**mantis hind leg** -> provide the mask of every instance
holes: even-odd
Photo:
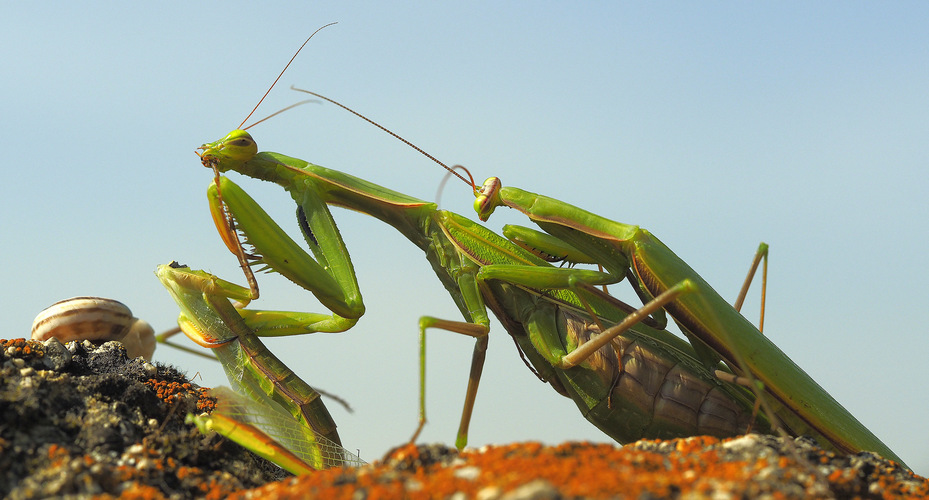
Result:
[[[436,328],[477,338],[473,353],[468,385],[458,433],[456,440],[456,446],[460,451],[467,443],[467,438],[470,421],[484,363],[488,342],[489,324],[485,316],[483,324],[448,320],[427,316],[422,316],[419,322],[420,336],[419,369],[420,373],[419,412],[419,421],[416,429],[409,442],[414,443],[421,432],[426,422],[425,397],[426,363],[426,329],[431,328]]]
[[[759,263],[763,262],[762,273],[760,315],[758,330],[763,333],[764,318],[766,298],[767,272],[768,266],[768,253],[769,247],[766,243],[762,242],[759,246],[753,259],[752,264],[738,296],[734,304],[734,308],[738,311],[740,311],[752,281],[756,273]]]
[[[750,268],[737,298],[733,305],[736,310],[740,311],[752,282],[757,271],[759,264],[763,263],[762,268],[762,274],[760,304],[760,316],[758,326],[759,332],[763,332],[765,308],[766,302],[766,293],[768,262],[768,253],[769,247],[766,243],[762,242],[759,246],[752,261]],[[730,373],[717,370],[715,372],[716,377],[722,380],[752,389],[752,379],[745,377],[738,377]],[[752,413],[753,420],[760,410],[762,403],[762,397],[756,398]],[[767,415],[777,426],[774,415]],[[750,432],[751,427],[745,431]]]
[[[457,449],[463,449],[466,444],[470,420],[482,372],[488,342],[489,320],[479,281],[470,273],[463,273],[457,277],[457,287],[461,294],[458,304],[467,321],[455,321],[425,316],[421,317],[419,322],[420,338],[420,371],[419,420],[418,425],[409,442],[414,443],[426,422],[425,407],[425,346],[426,342],[425,333],[428,328],[436,328],[477,338],[474,348],[467,391],[456,443]]]

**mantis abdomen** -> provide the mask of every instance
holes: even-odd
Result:
[[[601,401],[589,411],[589,417],[604,418],[615,430],[607,434],[619,433],[630,425],[619,425],[616,419],[636,421],[636,427],[628,438],[613,436],[626,442],[644,437],[654,437],[690,435],[734,436],[745,432],[752,420],[751,412],[739,401],[691,363],[669,357],[666,349],[652,340],[635,336],[620,335],[588,360],[588,365],[579,367],[593,371],[600,378],[602,386],[609,388],[606,401]],[[582,345],[600,332],[598,325],[567,311],[564,315],[568,341],[576,345]]]
[[[690,353],[682,351],[680,346],[666,342],[650,328],[641,324],[615,338],[576,367],[564,369],[557,368],[561,357],[600,334],[600,326],[588,316],[549,295],[501,283],[489,285],[487,304],[501,320],[541,377],[549,381],[558,392],[573,399],[586,419],[621,444],[644,438],[667,438],[692,435],[707,435],[726,437],[742,434],[753,424],[752,398],[744,389],[720,381]],[[769,425],[763,417],[757,416],[756,427],[767,432]],[[613,323],[599,317],[605,329]]]

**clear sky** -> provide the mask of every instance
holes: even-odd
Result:
[[[213,229],[204,193],[212,177],[193,154],[197,145],[220,138],[238,125],[305,37],[322,24],[339,21],[312,40],[258,114],[262,116],[302,98],[287,88],[293,83],[340,99],[449,163],[466,164],[479,180],[496,174],[506,183],[564,199],[596,213],[650,229],[728,299],[734,298],[758,242],[772,245],[766,334],[918,472],[929,474],[929,402],[925,388],[929,350],[926,324],[929,166],[929,8],[923,3],[754,3],[570,4],[530,2],[429,3],[347,6],[337,1],[273,7],[229,1],[215,4],[4,4],[0,9],[2,129],[5,140],[0,225],[4,264],[3,337],[26,336],[34,314],[57,300],[82,294],[119,298],[158,329],[170,327],[178,309],[152,273],[156,265],[176,260],[242,283],[241,273]],[[335,214],[355,264],[368,312],[350,333],[269,341],[267,345],[309,382],[352,401],[354,415],[329,404],[346,446],[371,461],[408,438],[416,423],[418,316],[461,317],[420,252],[393,230],[364,215],[337,209]],[[443,171],[397,141],[329,104],[300,107],[251,130],[260,146],[346,172],[420,198],[433,199]],[[471,445],[529,440],[609,439],[582,419],[573,403],[539,382],[522,364],[510,339],[495,322],[471,434]],[[453,444],[473,340],[441,332],[429,336],[428,421],[422,441]],[[321,311],[313,296],[278,277],[264,275],[261,308]],[[275,185],[240,179],[281,224],[295,231],[292,201]],[[220,367],[162,348],[155,357],[202,377],[203,386],[224,383]],[[471,216],[471,193],[459,183],[450,183],[442,196],[443,207]],[[521,218],[500,214],[492,227]]]

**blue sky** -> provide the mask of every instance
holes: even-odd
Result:
[[[160,330],[169,327],[178,310],[152,273],[157,264],[177,260],[239,282],[242,276],[212,227],[204,194],[211,177],[192,152],[237,126],[306,36],[324,23],[339,21],[311,41],[258,114],[269,113],[302,98],[287,88],[292,84],[327,94],[370,116],[446,162],[464,164],[480,179],[497,174],[505,183],[557,197],[613,219],[652,230],[727,298],[734,298],[758,241],[772,245],[766,334],[918,472],[929,473],[927,402],[922,385],[929,348],[925,315],[929,122],[929,11],[922,3],[606,4],[511,3],[351,5],[334,2],[268,7],[242,2],[152,7],[118,4],[2,5],[0,38],[5,154],[0,226],[5,258],[4,337],[25,336],[35,314],[54,301],[80,294],[118,298]],[[357,411],[350,415],[330,404],[346,446],[371,461],[407,439],[416,422],[418,316],[459,317],[419,251],[390,229],[365,216],[338,209],[335,214],[354,261],[369,312],[350,333],[268,341],[270,348],[309,382],[349,399]],[[308,105],[251,129],[260,146],[346,172],[420,198],[433,199],[443,171],[392,138],[331,105]],[[495,322],[470,444],[607,438],[581,418],[574,404],[539,382],[521,363],[509,338]],[[473,341],[440,331],[429,336],[428,423],[421,440],[453,444]],[[261,308],[321,311],[313,297],[277,276],[262,276]],[[240,183],[294,233],[292,201],[276,187],[244,178]],[[203,386],[223,383],[221,368],[162,348],[155,357],[202,376]],[[442,196],[443,207],[471,216],[471,192],[452,182]],[[522,220],[500,213],[491,226]]]

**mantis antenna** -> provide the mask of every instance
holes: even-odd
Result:
[[[247,130],[254,126],[259,124],[289,110],[301,105],[312,102],[320,102],[312,99],[306,99],[308,100],[303,100],[288,106],[269,115],[245,127],[242,127],[241,130]]]
[[[436,206],[441,207],[440,199],[446,183],[453,175],[457,175],[460,179],[460,175],[456,174],[455,170],[463,170],[467,174],[471,181],[472,189],[474,188],[473,183],[473,178],[467,168],[461,165],[454,165],[443,177],[438,186],[435,198],[435,202]]]
[[[288,62],[268,89],[255,106],[242,122],[238,128],[241,129],[248,120],[261,104],[283,75],[297,56],[305,46],[318,32],[327,27],[337,24],[337,22],[332,22],[319,28],[309,36]],[[279,113],[303,103],[298,103],[274,114],[273,116]]]
[[[222,194],[220,188],[220,173],[216,165],[210,165],[214,173],[214,181],[217,191],[217,196],[223,209],[223,217],[229,234],[234,236],[235,244],[234,252],[249,285],[251,300],[257,299],[259,295],[258,285],[249,263],[249,258],[253,259],[257,256],[246,253],[235,227],[235,222],[231,214],[222,200]],[[310,101],[308,100],[299,102],[276,112],[248,126],[243,128],[245,124],[258,108],[308,42],[321,30],[338,23],[334,22],[320,27],[309,36],[297,50],[252,110],[237,128],[245,130],[283,112]]]
[[[324,100],[342,108],[373,125],[417,151],[444,168],[452,175],[457,177],[470,186],[476,195],[477,189],[470,173],[466,168],[460,165],[450,167],[445,164],[409,141],[376,122],[335,100],[314,92],[290,86],[292,90],[303,92]],[[468,179],[455,171],[458,169],[464,170],[468,175]]]

